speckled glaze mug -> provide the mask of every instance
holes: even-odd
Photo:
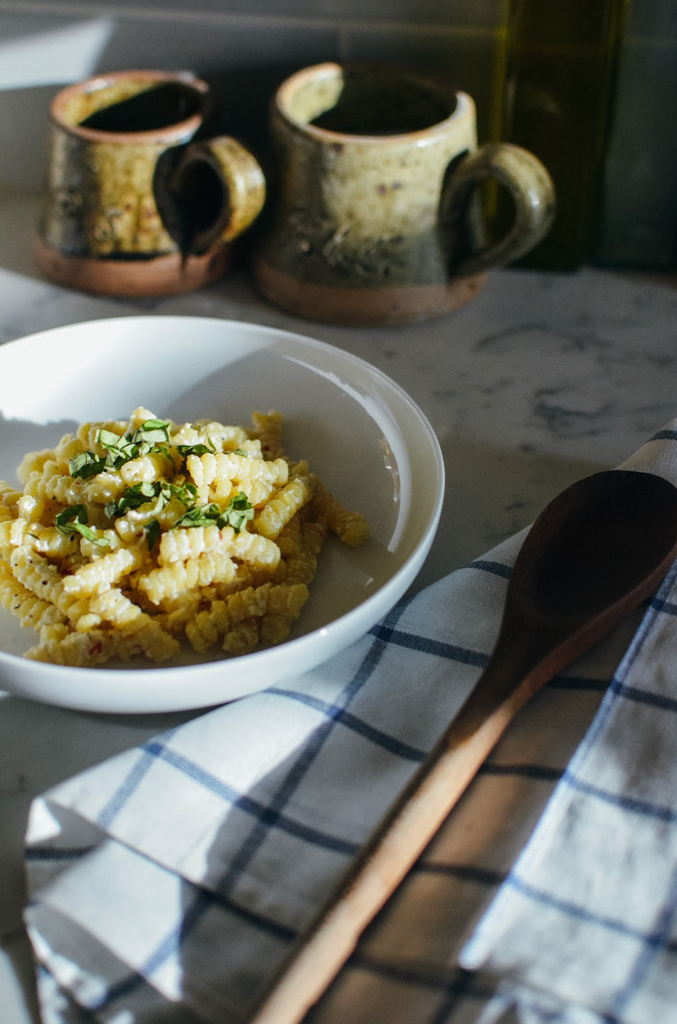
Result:
[[[259,224],[254,260],[256,288],[274,303],[301,316],[333,323],[374,326],[418,321],[442,315],[463,304],[480,289],[489,270],[512,262],[536,245],[550,227],[554,213],[554,190],[549,174],[534,155],[510,143],[477,146],[475,106],[471,97],[414,71],[382,66],[345,66],[327,63],[302,70],[283,82],[272,102],[271,131],[277,155],[277,178],[274,198]],[[476,185],[493,178],[506,187],[515,205],[513,222],[500,240],[486,244]]]
[[[36,259],[43,273],[61,283],[87,291],[126,296],[161,295],[188,291],[216,280],[230,267],[233,242],[256,218],[265,200],[265,179],[259,163],[244,145],[230,137],[205,138],[211,106],[209,85],[188,73],[141,70],[103,74],[59,91],[51,106],[51,139],[47,198],[36,244]]]

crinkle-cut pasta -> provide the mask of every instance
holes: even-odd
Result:
[[[102,665],[110,660],[142,657],[158,663],[174,658],[187,642],[200,654],[220,647],[226,654],[244,655],[262,644],[282,643],[304,607],[329,527],[349,543],[360,543],[367,537],[364,521],[337,502],[303,460],[293,460],[284,452],[280,412],[254,413],[250,429],[206,418],[182,424],[161,420],[141,406],[128,419],[85,423],[62,438],[53,448],[26,454],[19,469],[20,489],[0,480],[0,605],[37,630],[40,639],[25,656],[73,667]]]
[[[39,499],[50,499],[56,501],[65,506],[75,505],[81,503],[84,497],[85,486],[83,481],[60,473],[56,463],[50,459],[41,473],[37,472],[31,473],[25,483],[24,493],[29,494]]]
[[[0,606],[9,610],[20,620],[22,625],[39,629],[46,625],[64,622],[64,617],[57,607],[49,601],[40,599],[15,578],[8,563],[0,559]]]
[[[272,488],[288,482],[289,472],[287,463],[281,458],[270,461],[254,459],[232,452],[208,453],[200,455],[189,455],[186,461],[188,471],[197,487],[201,489],[208,488],[229,494],[233,479],[238,480],[238,489],[243,491],[249,498],[249,491],[256,483],[268,485]]]
[[[49,601],[59,608],[65,615],[73,599],[64,596],[63,579],[57,567],[53,565],[43,556],[35,552],[29,547],[24,545],[16,548],[12,551],[9,562],[14,577],[25,587],[41,599]]]
[[[79,542],[79,549],[82,556],[84,556],[83,564],[87,564],[87,561],[93,561],[102,557],[102,553],[110,554],[117,550],[123,546],[123,541],[118,535],[115,529],[100,530],[97,536],[99,540],[105,541],[106,545],[103,549],[90,539],[85,537],[81,538]],[[129,539],[131,543],[139,539],[137,535]]]
[[[232,476],[230,462],[222,460],[217,462],[217,455],[209,452],[201,455],[192,454],[187,457],[186,462],[187,471],[201,494],[202,499],[206,502],[209,488],[215,481],[222,486],[226,483],[230,491]]]
[[[102,621],[108,622],[124,630],[143,622],[149,621],[149,617],[142,611],[140,607],[123,594],[119,588],[112,587],[96,594],[89,601],[90,612],[98,617]]]
[[[62,473],[67,473],[70,460],[83,452],[85,448],[81,439],[71,434],[66,434],[57,445],[54,450],[55,460]]]
[[[266,537],[242,531],[233,535],[229,544],[229,549],[233,557],[243,562],[253,570],[265,570],[272,573],[280,561],[280,549],[275,542]]]
[[[248,619],[235,624],[224,636],[222,648],[226,653],[235,656],[243,656],[254,651],[260,641],[260,622],[256,619]]]
[[[265,571],[257,572],[246,565],[236,563],[236,571],[234,577],[230,580],[212,584],[207,587],[199,588],[204,602],[208,604],[214,601],[224,599],[232,594],[246,589],[251,586],[261,586],[271,581],[271,574]]]
[[[316,572],[318,560],[327,532],[326,526],[320,522],[309,522],[303,524],[301,530],[301,542],[299,550],[287,560],[285,582],[289,584],[300,583],[307,585],[311,582]]]
[[[199,443],[205,443],[207,439],[206,431],[201,426],[190,424],[185,424],[172,431],[171,436],[172,443],[176,445],[195,445]]]
[[[169,634],[180,638],[185,635],[187,625],[194,619],[198,612],[202,603],[202,597],[201,590],[196,590],[182,593],[177,599],[163,601],[163,611],[157,615],[157,620]]]
[[[131,460],[120,467],[119,473],[125,486],[131,486],[137,483],[145,482],[146,483],[153,482],[162,478],[167,468],[167,456],[162,453],[150,453],[144,456]]]
[[[261,619],[260,632],[261,639],[264,643],[272,645],[281,643],[288,637],[291,626],[299,616],[301,611],[309,596],[308,587],[302,583],[289,583],[285,582],[271,588],[269,594],[266,613]]]
[[[216,444],[220,443],[224,450],[233,449],[241,446],[247,442],[247,433],[244,427],[239,426],[223,424],[217,421],[205,419],[196,420],[196,425],[204,435],[208,436],[212,442]]]
[[[173,497],[164,508],[157,512],[153,508],[152,503],[130,511],[115,520],[115,531],[122,542],[130,545],[142,540],[145,536],[145,529],[152,520],[156,520],[162,531],[172,530],[175,525],[185,512],[185,508],[178,499]]]
[[[25,656],[30,659],[75,667],[91,667],[105,663],[115,658],[127,661],[141,653],[157,663],[170,660],[178,655],[179,647],[178,641],[160,627],[158,623],[151,621],[136,633],[130,634],[96,628],[88,632],[70,632],[63,639],[51,638],[29,649]]]
[[[369,536],[369,529],[366,520],[358,513],[347,510],[328,490],[319,478],[313,474],[311,478],[314,488],[313,504],[315,517],[319,519],[326,519],[328,526],[342,541],[350,546],[357,547],[363,544]]]
[[[264,459],[275,459],[284,456],[282,433],[283,427],[283,416],[278,410],[272,410],[267,413],[256,411],[252,414],[253,429],[252,436],[260,441]]]
[[[20,546],[25,540],[29,541],[35,530],[40,528],[23,517],[19,517],[4,524],[5,528],[3,532],[6,538],[6,542],[11,548]]]
[[[256,509],[262,509],[275,495],[276,491],[275,487],[272,483],[264,481],[248,480],[243,483],[243,490],[251,504]]]
[[[135,430],[141,428],[145,422],[154,418],[154,413],[148,409],[142,406],[139,406],[130,414],[129,425],[130,430]]]
[[[295,555],[300,551],[302,542],[301,525],[301,516],[294,516],[281,531],[276,540],[278,546],[283,559],[287,559]]]
[[[34,522],[40,521],[45,515],[48,509],[49,503],[43,499],[39,499],[32,495],[22,495],[14,507],[18,516],[27,520]]]
[[[4,520],[0,517],[0,558],[8,559],[11,553],[12,547],[11,543],[12,527],[15,520],[9,518]]]
[[[102,587],[108,586],[116,582],[124,576],[144,565],[147,560],[147,552],[139,545],[132,547],[122,547],[110,554],[104,555],[96,560],[80,568],[72,575],[65,577],[63,584],[64,589],[67,593],[79,596],[87,596],[92,594]]]
[[[162,565],[197,557],[202,554],[223,545],[222,533],[217,525],[213,524],[208,526],[196,527],[191,529],[170,531],[163,534],[160,540],[158,559],[158,563]]]
[[[0,523],[5,522],[18,517],[21,513],[19,503],[23,498],[23,492],[17,490],[10,484],[3,480],[0,480]]]
[[[88,480],[84,481],[81,490],[82,500],[88,505],[99,505],[103,506],[119,497],[127,486],[119,474],[108,472],[103,472]]]
[[[153,569],[146,575],[139,577],[138,586],[155,606],[168,599],[175,599],[183,590],[231,579],[235,573],[235,564],[227,552],[213,551],[205,553],[194,559],[189,559],[185,562],[176,562]]]
[[[312,497],[312,490],[308,479],[304,477],[296,477],[278,491],[276,495],[261,511],[253,522],[254,529],[265,537],[274,540],[292,518]]]
[[[238,450],[245,453],[245,455],[251,459],[255,459],[260,461],[264,461],[264,456],[261,447],[261,441],[257,438],[245,438],[234,446],[224,445],[224,450],[229,451],[234,451]]]
[[[80,598],[68,593],[64,589],[62,580],[57,570],[42,556],[24,547],[14,551],[9,560],[10,567],[16,580],[40,600],[50,602],[64,619],[74,623],[88,611],[88,598]]]
[[[64,559],[69,558],[77,552],[78,546],[74,538],[65,535],[54,527],[44,526],[21,518],[14,521],[10,531],[9,542],[11,546],[17,547],[24,543],[40,554],[47,556],[52,559]]]
[[[18,489],[8,482],[4,480],[0,480],[0,504],[10,510],[22,497],[23,491]]]
[[[121,435],[126,431],[129,425],[128,421],[110,421],[90,422],[81,425],[76,432],[76,436],[83,444],[83,450],[93,450],[96,446],[96,439],[100,430],[104,430]]]
[[[114,639],[98,629],[89,633],[67,633],[63,636],[50,636],[24,653],[26,658],[37,661],[72,667],[92,667],[110,660],[114,655]]]
[[[54,459],[54,451],[50,449],[45,449],[40,451],[28,452],[22,459],[17,468],[17,476],[23,485],[32,473],[42,473],[45,463]]]
[[[161,538],[158,562],[160,566],[196,558],[206,553],[215,552],[227,554],[253,568],[274,570],[280,560],[280,551],[277,545],[266,538],[244,532],[237,533],[230,526],[220,529],[215,525],[182,531],[170,531]]]
[[[209,608],[198,612],[186,628],[186,634],[195,650],[203,654],[216,644],[221,637],[232,627],[243,620],[261,617],[266,612],[270,583],[257,587],[248,587],[244,590],[235,592],[222,599],[213,600]]]

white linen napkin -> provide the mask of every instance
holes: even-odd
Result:
[[[44,1023],[98,1021],[114,1024],[234,1024],[247,1020],[274,972],[459,707],[485,664],[498,628],[507,578],[525,532],[398,607],[348,651],[312,672],[213,711],[58,785],[32,804],[26,852],[31,899],[24,917],[35,952]],[[668,1020],[677,1003],[675,903],[677,793],[673,711],[677,708],[671,661],[677,650],[673,570],[646,614],[640,613],[544,690],[520,713],[472,787],[310,1017],[321,1024],[409,1024],[511,1019],[611,1020],[631,1024]],[[654,471],[677,483],[677,424],[673,424],[645,445],[624,467]],[[553,786],[555,793],[531,841],[526,842]],[[462,945],[496,890],[498,894],[470,941]],[[639,621],[641,626],[615,677],[614,671]],[[589,730],[601,693],[614,680]]]

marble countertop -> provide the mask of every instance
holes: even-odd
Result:
[[[445,318],[415,326],[375,330],[343,328],[295,319],[257,297],[245,269],[239,269],[211,288],[189,295],[159,300],[119,301],[69,291],[42,280],[33,263],[32,250],[39,200],[33,194],[0,197],[0,344],[43,329],[80,321],[128,315],[171,314],[206,316],[255,322],[309,335],[366,358],[405,388],[427,415],[439,438],[447,467],[447,494],[439,532],[416,586],[423,586],[474,558],[531,521],[554,494],[582,475],[616,465],[677,414],[677,280],[587,268],[567,275],[509,270],[493,274],[482,293],[466,307]],[[46,707],[6,695],[0,701],[0,848],[3,869],[0,881],[0,1004],[5,1024],[27,1024],[37,1020],[31,984],[30,956],[20,920],[24,896],[21,860],[23,830],[31,798],[46,787],[162,729],[182,716],[106,717]]]

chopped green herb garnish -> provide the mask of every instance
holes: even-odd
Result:
[[[161,433],[164,440],[168,440],[168,436],[169,422],[158,418],[152,418],[143,422],[143,423],[136,433],[141,433],[148,434],[153,432],[157,432]]]
[[[168,444],[156,443],[152,449],[154,453],[159,453],[166,457],[171,467],[171,472],[173,476],[175,472],[175,463],[173,454]]]
[[[96,442],[102,445],[107,451],[107,464],[116,469],[126,462],[147,454],[154,449],[156,445],[166,443],[169,439],[169,422],[153,418],[146,421],[130,435],[121,435],[103,428],[99,429],[95,437]]]
[[[155,444],[169,441],[169,422],[154,418],[145,421],[140,427],[135,430],[131,438],[132,443],[138,445]]]
[[[69,469],[70,475],[74,478],[79,478],[84,479],[100,474],[106,467],[106,459],[89,451],[85,451],[77,455],[69,460]]]
[[[205,442],[190,444],[177,444],[177,451],[185,458],[189,455],[194,455],[199,456],[210,453],[215,454],[219,451],[208,434]]]
[[[238,533],[247,521],[253,518],[254,510],[243,491],[231,499],[227,507],[222,511],[217,503],[212,502],[204,505],[191,507],[177,522],[174,528],[184,527],[185,528],[216,525],[221,529],[228,525],[232,526]]]
[[[207,526],[216,524],[220,527],[226,524],[218,522],[221,516],[221,510],[217,503],[210,503],[204,505],[191,507],[177,522],[174,527],[196,527]]]
[[[247,521],[253,519],[254,515],[254,509],[244,492],[241,492],[231,499],[221,518],[225,520],[226,523],[234,528],[236,532],[240,531]]]
[[[198,493],[196,485],[191,482],[186,482],[182,484],[177,484],[171,483],[168,485],[172,493],[188,508],[192,507],[195,503]]]
[[[153,519],[145,526],[148,548],[149,550],[153,550],[157,544],[159,540],[161,532],[161,525],[157,519]]]
[[[190,455],[195,455],[200,456],[212,452],[212,450],[205,444],[201,443],[199,444],[187,445],[181,444],[177,445],[177,450],[184,459]]]
[[[84,505],[80,504],[63,509],[55,516],[55,525],[60,532],[69,537],[77,532],[98,546],[106,547],[110,544],[106,538],[97,536],[93,529],[87,525],[88,521],[87,511]]]
[[[133,509],[137,509],[155,499],[155,507],[151,510],[153,514],[160,512],[168,503],[172,496],[176,496],[186,508],[190,508],[194,505],[197,494],[197,487],[191,482],[180,484],[164,481],[138,483],[127,488],[118,500],[107,504],[104,510],[108,518],[116,518]]]
[[[130,509],[135,509],[147,503],[152,499],[157,497],[160,492],[161,484],[157,483],[141,482],[127,488],[118,501],[108,503],[105,507],[105,513],[108,518],[115,518],[120,516]]]
[[[102,445],[107,451],[107,462],[109,466],[117,469],[121,465],[139,455],[139,446],[134,444],[128,439],[111,431],[104,429],[99,429],[95,436],[96,442]]]
[[[69,461],[69,469],[71,476],[82,479],[94,476],[108,469],[118,469],[126,462],[146,455],[152,451],[162,453],[171,464],[173,474],[175,470],[174,458],[168,445],[170,422],[152,417],[145,421],[131,434],[121,435],[101,427],[95,435],[95,441],[107,450],[104,457],[88,451],[79,454]]]
[[[238,448],[231,453],[241,456],[249,458],[250,457],[249,453],[248,453],[242,449]]]

